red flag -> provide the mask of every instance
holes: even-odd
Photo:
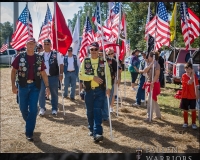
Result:
[[[121,62],[124,58],[126,54],[126,48],[124,40],[122,40],[121,48],[120,57],[119,55],[119,60],[121,60]]]
[[[52,22],[52,29],[53,45],[53,49],[57,50],[58,51],[62,54],[65,55],[72,42],[72,37],[69,28],[68,28],[64,17],[57,2],[54,2],[55,11],[54,14]],[[57,38],[56,35],[56,30],[57,32]],[[58,43],[58,47],[57,45]]]

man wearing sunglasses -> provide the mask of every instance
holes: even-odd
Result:
[[[86,91],[85,98],[85,103],[87,111],[88,127],[90,131],[88,135],[93,136],[95,142],[98,142],[103,140],[103,129],[101,125],[102,123],[102,113],[101,111],[104,105],[105,94],[109,95],[110,97],[111,81],[110,71],[107,61],[106,63],[102,57],[98,57],[99,51],[99,46],[97,42],[93,42],[92,44],[91,42],[89,49],[90,49],[91,57],[89,58],[85,58],[81,64],[79,74],[79,78],[84,81],[85,91]],[[106,78],[107,80],[107,87],[106,84]],[[106,73],[105,71],[106,68]]]
[[[78,73],[77,56],[72,54],[73,49],[71,48],[73,47],[69,47],[67,55],[64,58],[64,72],[65,76],[64,81],[64,97],[67,98],[68,94],[68,87],[71,86],[70,97],[71,100],[75,100],[75,93],[76,85],[76,81],[78,74]]]
[[[53,115],[57,115],[58,105],[58,89],[59,79],[62,83],[63,75],[63,60],[59,52],[53,51],[51,49],[51,41],[50,39],[46,39],[43,41],[44,45],[44,51],[43,56],[46,68],[45,71],[48,76],[49,86],[51,94],[52,116]],[[39,98],[39,102],[40,110],[39,115],[42,116],[44,115],[46,110],[45,105],[46,104],[45,97],[45,86],[43,81],[42,80],[41,87]]]

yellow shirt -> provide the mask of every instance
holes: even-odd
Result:
[[[80,66],[79,73],[79,79],[85,81],[91,81],[91,87],[98,87],[99,85],[98,83],[93,80],[94,76],[97,76],[97,71],[99,59],[100,58],[94,59],[91,58],[91,61],[92,67],[94,70],[94,75],[89,75],[85,74],[85,58],[82,62]],[[106,63],[106,68],[107,84],[107,88],[110,89],[112,88],[111,82],[111,78],[110,71],[107,61]]]

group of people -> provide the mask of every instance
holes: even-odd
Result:
[[[49,97],[51,94],[52,115],[57,115],[58,105],[58,89],[62,82],[64,73],[64,91],[63,98],[69,98],[73,101],[75,100],[75,92],[77,77],[80,81],[80,87],[83,83],[85,93],[84,98],[89,131],[89,136],[92,136],[95,142],[103,141],[103,134],[102,121],[109,121],[109,112],[113,112],[113,108],[114,98],[117,91],[116,89],[119,85],[121,81],[121,77],[122,67],[115,57],[115,52],[111,48],[105,51],[106,55],[104,57],[102,50],[97,42],[92,42],[89,47],[90,56],[86,57],[80,65],[79,68],[77,56],[72,54],[73,48],[69,48],[65,57],[55,50],[51,50],[52,46],[50,38],[43,41],[43,45],[37,44],[34,38],[29,38],[26,43],[26,50],[15,56],[12,63],[11,80],[13,93],[17,94],[19,106],[22,116],[26,123],[25,128],[25,134],[28,141],[33,141],[33,134],[36,123],[36,121],[38,110],[38,103],[40,108],[39,115],[42,116],[46,113],[46,106],[45,108],[46,101],[45,97]],[[145,88],[148,93],[147,114],[147,120],[151,120],[153,112],[150,111],[151,95],[152,93],[152,111],[156,111],[156,118],[161,118],[160,110],[157,101],[157,97],[160,93],[160,84],[159,80],[160,72],[160,66],[158,62],[158,53],[150,52],[146,59],[146,53],[142,53],[143,61],[139,62],[136,57],[140,52],[139,50],[135,50],[133,54],[132,62],[134,73],[131,73],[132,77],[132,87],[135,87],[136,74],[139,75],[140,82],[139,85],[136,98],[136,105],[140,105],[142,101],[145,101]],[[71,87],[70,95],[68,96],[68,87]],[[37,52],[34,51],[36,47]],[[134,62],[135,59],[138,62]],[[152,72],[154,73],[152,78]]]
[[[154,111],[156,114],[155,119],[161,119],[161,115],[159,106],[157,102],[157,97],[160,93],[160,88],[163,87],[164,71],[164,59],[160,55],[160,51],[154,52],[150,52],[149,54],[142,52],[137,49],[133,51],[131,60],[130,61],[130,65],[128,69],[130,71],[132,80],[132,89],[136,92],[135,86],[135,82],[139,74],[139,83],[136,95],[136,102],[132,105],[136,107],[141,106],[141,102],[145,102],[146,92],[147,94],[147,117],[146,121],[151,121]],[[188,127],[188,110],[191,109],[192,121],[192,125],[191,125],[193,129],[197,129],[196,120],[196,109],[197,101],[199,98],[199,91],[198,87],[199,85],[197,76],[194,74],[193,65],[188,61],[185,65],[185,72],[182,76],[182,89],[180,107],[183,111],[183,117],[184,121],[183,126],[184,128]],[[143,58],[140,62],[138,57],[140,51],[143,57]],[[151,107],[152,104],[152,109]]]

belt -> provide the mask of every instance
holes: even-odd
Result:
[[[92,90],[100,88],[100,86],[96,87],[91,87]]]
[[[74,72],[75,70],[71,71],[66,71],[69,72]]]
[[[27,80],[27,84],[28,82],[29,84],[34,82],[34,80]]]

